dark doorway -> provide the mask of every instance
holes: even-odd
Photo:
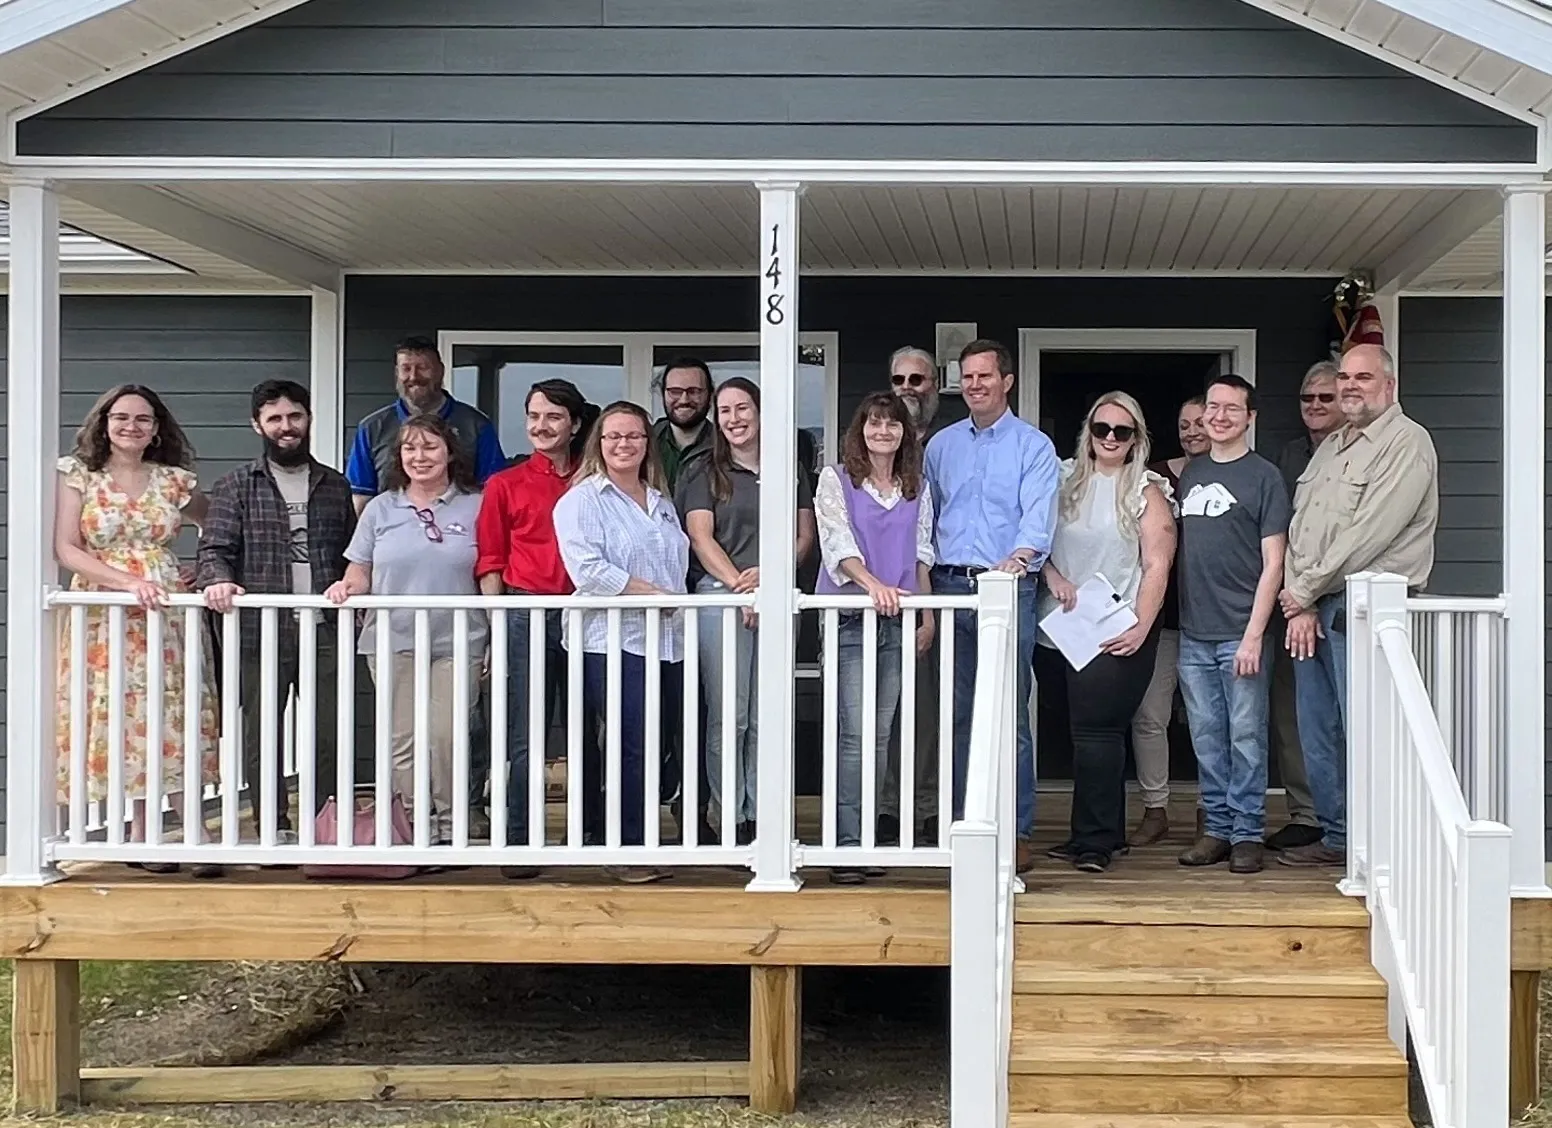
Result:
[[[1062,459],[1074,456],[1078,429],[1093,402],[1106,391],[1121,390],[1133,396],[1141,405],[1150,434],[1153,461],[1179,456],[1176,419],[1182,402],[1203,392],[1208,378],[1224,370],[1225,354],[1210,352],[1040,352],[1040,426],[1052,439]],[[1043,779],[1068,780],[1072,779],[1072,749],[1070,744],[1063,660],[1055,651],[1037,646],[1035,667],[1038,687],[1038,765]],[[1172,780],[1196,780],[1197,768],[1178,694],[1170,735]]]

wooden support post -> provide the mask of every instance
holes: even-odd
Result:
[[[789,966],[751,966],[750,1048],[750,1104],[753,1111],[775,1115],[789,1114],[795,1111],[801,1059],[801,968]]]
[[[1542,972],[1516,970],[1511,972],[1509,1079],[1510,1116],[1517,1117],[1540,1099],[1539,1044],[1540,1038],[1540,1022],[1539,999]]]
[[[14,985],[12,1042],[15,1103],[18,1111],[53,1113],[68,1105],[78,1103],[80,1091],[79,964],[69,960],[20,959],[14,962]]]

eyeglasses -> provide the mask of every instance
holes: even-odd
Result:
[[[914,389],[926,386],[931,378],[925,375],[915,373],[909,374],[896,373],[891,375],[891,384],[896,388],[908,386]]]
[[[1302,393],[1298,396],[1302,404],[1309,404],[1317,402],[1328,405],[1334,402],[1337,398],[1335,393],[1329,392],[1321,393]]]
[[[645,442],[647,435],[643,432],[605,432],[601,437],[602,441],[613,444]]]
[[[664,400],[689,399],[705,398],[707,394],[706,388],[698,387],[682,388],[664,387],[663,392]]]
[[[1095,438],[1101,440],[1109,439],[1113,434],[1117,442],[1127,442],[1133,439],[1136,434],[1137,430],[1134,426],[1124,425],[1113,425],[1100,421],[1092,421],[1089,427],[1090,434]]]
[[[415,509],[415,515],[421,521],[426,538],[435,543],[441,543],[443,539],[443,534],[436,522],[434,512],[429,509]]]

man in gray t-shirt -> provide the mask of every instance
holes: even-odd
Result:
[[[1236,375],[1218,377],[1208,388],[1204,420],[1212,446],[1208,456],[1192,459],[1181,473],[1179,489],[1180,537],[1177,553],[1180,619],[1180,684],[1198,763],[1205,831],[1179,859],[1183,866],[1210,866],[1228,860],[1234,873],[1262,870],[1268,742],[1268,711],[1272,656],[1267,631],[1280,585],[1291,506],[1277,467],[1248,448],[1247,435],[1255,416],[1253,387]]]

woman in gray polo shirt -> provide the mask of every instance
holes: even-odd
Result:
[[[711,455],[694,463],[679,486],[677,503],[692,545],[690,581],[697,592],[752,592],[759,584],[761,427],[759,387],[743,377],[730,377],[718,387],[714,400],[715,428]],[[706,711],[705,759],[710,821],[714,829],[724,824],[721,808],[723,761],[731,760],[734,772],[732,814],[738,843],[752,842],[755,829],[757,729],[753,688],[758,678],[754,613],[746,608],[731,640],[723,639],[723,615],[707,613],[699,616],[699,661]],[[798,472],[795,556],[800,566],[814,548],[816,536],[812,489],[806,473]],[[723,646],[733,645],[737,687],[731,732],[724,732]]]
[[[345,555],[349,562],[345,576],[324,594],[337,605],[354,595],[474,595],[477,591],[474,569],[477,558],[475,527],[480,504],[472,465],[446,422],[436,415],[420,415],[404,423],[399,434],[399,457],[384,480],[386,490],[367,503]],[[392,769],[394,791],[412,808],[415,800],[415,701],[424,693],[427,703],[432,843],[451,843],[453,818],[454,611],[429,612],[430,677],[428,686],[416,686],[415,611],[388,612],[391,639]],[[487,622],[483,611],[468,612],[467,688],[471,710],[486,644]],[[357,647],[366,657],[375,683],[384,677],[375,660],[381,613],[369,613]]]

